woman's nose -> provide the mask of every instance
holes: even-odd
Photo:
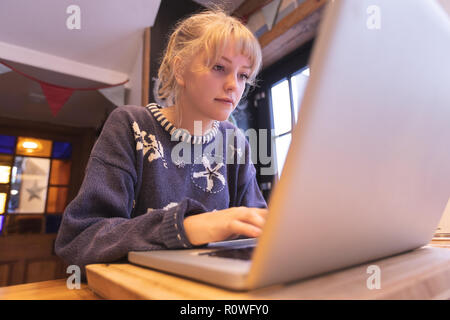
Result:
[[[228,91],[232,91],[236,90],[237,86],[237,80],[236,75],[232,74],[231,74],[227,76],[225,83],[225,90]]]

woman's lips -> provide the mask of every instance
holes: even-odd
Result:
[[[217,98],[219,99],[215,99],[215,100],[220,102],[229,104],[233,105],[233,101],[230,99],[223,99]]]

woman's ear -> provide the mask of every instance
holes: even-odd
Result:
[[[174,71],[175,79],[178,85],[182,87],[184,87],[185,83],[183,75],[184,75],[184,72],[182,64],[181,58],[177,56],[177,57],[174,58]]]

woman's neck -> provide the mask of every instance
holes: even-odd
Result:
[[[161,109],[161,113],[165,116],[165,118],[175,126],[186,130],[192,135],[198,136],[200,135],[204,135],[207,130],[211,129],[214,121],[210,119],[200,119],[194,114],[185,113],[181,112],[181,115],[177,106],[174,105],[172,106]],[[180,116],[181,118],[181,124],[180,121]]]

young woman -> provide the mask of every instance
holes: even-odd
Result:
[[[111,262],[125,257],[129,251],[186,248],[233,238],[237,236],[258,237],[267,218],[266,204],[257,185],[255,169],[250,159],[250,148],[245,138],[227,119],[242,97],[246,84],[253,84],[261,63],[261,51],[257,39],[242,23],[220,11],[207,11],[190,17],[179,23],[171,36],[159,72],[159,98],[166,102],[167,108],[152,103],[146,107],[130,106],[119,107],[110,114],[92,151],[81,188],[75,199],[67,206],[55,245],[56,253],[68,263],[83,267],[87,264]],[[245,161],[237,161],[242,153]]]

